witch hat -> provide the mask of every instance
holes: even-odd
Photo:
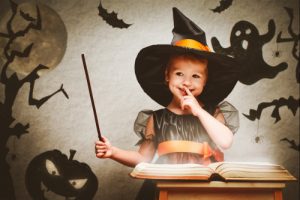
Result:
[[[166,66],[171,56],[176,55],[191,54],[208,60],[208,80],[202,93],[199,96],[195,97],[206,105],[215,106],[225,99],[233,89],[238,80],[239,67],[234,59],[226,55],[216,53],[211,51],[207,45],[205,32],[176,8],[173,8],[173,17],[174,21],[173,38],[170,44],[163,44],[153,45],[143,48],[138,54],[135,63],[135,72],[138,81],[145,93],[158,103],[166,107],[172,101],[172,94],[165,82],[165,74]]]

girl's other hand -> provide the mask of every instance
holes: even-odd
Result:
[[[193,95],[190,90],[186,87],[184,87],[185,90],[187,95],[183,96],[181,102],[181,108],[182,110],[186,110],[188,111],[195,116],[198,116],[202,109],[199,103],[195,97]]]
[[[112,146],[107,138],[103,137],[102,136],[102,141],[97,141],[95,144],[95,151],[96,157],[101,158],[109,158],[111,157],[113,152],[112,151]]]

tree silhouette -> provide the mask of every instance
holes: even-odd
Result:
[[[11,49],[11,46],[15,40],[27,34],[31,30],[42,30],[42,24],[39,6],[36,6],[36,11],[37,15],[35,19],[28,14],[22,11],[18,12],[18,4],[10,0],[9,1],[12,13],[6,24],[6,33],[0,32],[0,37],[6,38],[6,43],[4,46],[3,53],[6,60],[0,68],[0,82],[4,87],[4,98],[3,102],[0,102],[0,178],[0,199],[15,199],[13,184],[9,169],[9,165],[6,160],[9,150],[6,146],[8,139],[12,136],[19,138],[24,134],[28,133],[29,123],[23,124],[16,122],[16,120],[13,116],[12,109],[17,95],[19,91],[25,83],[29,83],[30,87],[28,104],[39,108],[53,96],[61,91],[67,99],[69,97],[61,84],[60,88],[51,94],[40,99],[33,98],[33,93],[35,82],[39,77],[38,72],[49,68],[41,63],[37,66],[28,74],[22,78],[18,78],[16,71],[11,75],[7,77],[7,71],[9,66],[17,57],[22,58],[30,57],[30,53],[34,44],[33,42],[20,51]],[[22,30],[14,31],[12,27],[12,21],[17,15],[18,14],[29,24]]]
[[[290,18],[290,22],[288,26],[288,32],[290,37],[282,37],[282,31],[278,34],[276,42],[278,43],[287,42],[293,42],[292,54],[294,58],[299,62],[297,62],[296,71],[296,79],[299,84],[300,82],[300,77],[299,56],[299,51],[297,54],[297,50],[299,47],[300,34],[293,31],[292,26],[294,19],[293,9],[286,7],[284,7],[288,14]]]

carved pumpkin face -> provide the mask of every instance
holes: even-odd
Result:
[[[92,199],[96,192],[98,187],[98,181],[95,175],[87,164],[79,162],[73,159],[75,152],[71,150],[70,158],[68,159],[66,155],[57,150],[51,150],[43,153],[35,157],[30,163],[27,169],[26,174],[26,186],[29,193],[33,199],[49,199],[50,194],[48,194],[50,191],[55,194],[74,199],[86,199],[84,200]]]

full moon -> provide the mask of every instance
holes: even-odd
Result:
[[[21,12],[27,14],[36,24],[37,18],[37,6],[39,7],[42,25],[41,30],[30,29],[30,31],[23,36],[16,38],[9,47],[9,54],[13,51],[23,52],[26,47],[33,43],[31,51],[28,57],[23,58],[15,57],[14,61],[9,66],[10,69],[16,72],[20,75],[26,76],[35,68],[40,64],[47,66],[50,69],[39,71],[39,75],[42,75],[54,68],[60,63],[66,51],[67,39],[67,31],[65,26],[59,15],[54,10],[47,6],[39,3],[38,4],[32,3],[23,3],[18,5],[18,9],[16,14],[12,21],[12,29],[14,33],[25,29],[30,22],[30,20],[25,20],[20,14]],[[0,32],[7,33],[7,24],[12,14],[10,7],[0,19]],[[7,43],[7,38],[0,38],[0,48],[4,49],[4,48]],[[3,52],[0,56],[0,60],[5,63],[7,59],[5,57]]]

